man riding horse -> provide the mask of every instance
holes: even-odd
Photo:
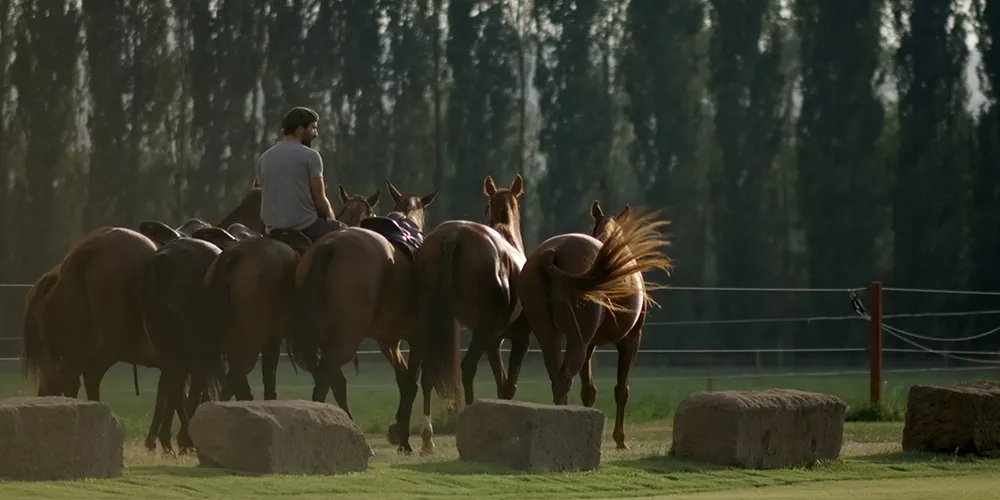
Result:
[[[325,193],[322,158],[319,152],[311,148],[311,143],[318,135],[318,114],[309,108],[295,107],[287,112],[281,124],[284,137],[266,151],[259,157],[254,185],[262,190],[261,212],[260,216],[267,234],[277,229],[298,231],[314,241],[326,234],[347,226],[336,220],[331,204]]]

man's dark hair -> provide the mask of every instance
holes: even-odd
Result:
[[[288,135],[293,134],[299,126],[306,127],[314,122],[318,122],[319,118],[318,114],[311,109],[304,107],[294,107],[285,114],[281,124],[283,134]]]

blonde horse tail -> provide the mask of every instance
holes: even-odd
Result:
[[[654,212],[647,214],[635,214],[619,222],[620,230],[601,246],[594,261],[588,269],[580,273],[568,273],[552,263],[546,266],[547,273],[569,293],[568,300],[581,299],[604,307],[613,311],[621,311],[625,308],[614,301],[642,293],[646,303],[656,305],[647,292],[658,287],[645,286],[640,290],[627,278],[635,274],[659,269],[669,273],[673,267],[670,259],[660,249],[669,245],[667,239],[658,232],[658,228],[667,225],[668,221],[655,221],[658,213]]]

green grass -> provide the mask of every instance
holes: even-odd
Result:
[[[128,465],[122,479],[34,483],[0,482],[0,498],[71,498],[85,499],[252,498],[293,497],[298,498],[328,498],[335,495],[366,499],[466,497],[470,495],[494,498],[602,498],[647,497],[717,491],[715,498],[744,498],[748,491],[800,491],[828,491],[889,480],[922,480],[967,478],[966,482],[995,478],[1000,471],[998,461],[940,456],[909,455],[898,452],[899,423],[847,423],[844,452],[840,461],[807,467],[765,471],[744,470],[696,464],[664,457],[670,438],[669,422],[635,424],[632,436],[633,450],[618,452],[606,438],[600,470],[593,472],[529,474],[498,467],[458,461],[452,437],[439,437],[437,455],[400,457],[377,436],[369,436],[376,454],[367,473],[336,476],[247,476],[219,470],[198,467],[192,457],[175,458],[149,454],[133,442],[128,445],[126,455]],[[995,491],[984,490],[983,495],[963,498],[994,498]]]
[[[328,477],[278,476],[245,477],[230,472],[198,467],[194,457],[167,457],[147,452],[140,445],[148,427],[157,376],[154,370],[140,370],[141,396],[133,395],[130,366],[115,366],[102,385],[102,399],[108,402],[127,426],[126,473],[122,479],[39,483],[0,482],[0,498],[190,498],[267,498],[289,496],[300,498],[326,498],[339,494],[353,498],[427,498],[480,496],[494,498],[607,498],[680,496],[684,498],[771,498],[770,491],[778,498],[876,498],[863,492],[882,491],[879,499],[895,491],[893,483],[910,498],[941,498],[960,484],[963,498],[994,498],[1000,470],[1000,462],[943,455],[911,455],[900,453],[901,422],[847,422],[841,460],[802,468],[767,471],[752,471],[696,464],[667,458],[671,432],[670,418],[679,401],[688,394],[705,389],[707,381],[694,371],[639,368],[633,380],[625,430],[632,450],[617,452],[610,438],[611,420],[607,424],[600,471],[564,474],[531,474],[458,461],[453,436],[442,435],[447,429],[437,426],[438,452],[430,457],[400,456],[385,442],[384,433],[397,404],[397,392],[385,362],[363,361],[360,376],[347,369],[352,410],[376,452],[367,473]],[[777,377],[766,374],[752,379],[725,379],[718,369],[711,385],[716,390],[784,387],[826,392],[840,396],[859,412],[867,400],[868,379],[865,375],[832,377]],[[913,384],[992,378],[992,372],[914,373],[886,376],[885,407],[895,412],[904,406],[907,388]],[[519,384],[518,400],[550,402],[549,384],[536,365],[528,365]],[[312,380],[284,365],[278,375],[280,399],[309,398]],[[613,365],[597,367],[598,408],[613,417]],[[0,373],[0,397],[32,393],[32,387],[10,370]],[[487,365],[483,362],[476,387],[479,398],[496,396]],[[250,380],[256,397],[262,397],[259,371]],[[578,381],[571,402],[578,400]],[[414,411],[421,412],[419,396]]]

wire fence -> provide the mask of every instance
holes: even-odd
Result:
[[[895,325],[896,321],[924,318],[979,318],[1000,314],[1000,307],[951,311],[920,311],[904,312],[882,311],[882,293],[913,294],[966,295],[984,297],[1000,296],[1000,292],[881,287],[879,283],[877,297],[871,294],[872,286],[849,288],[778,288],[696,287],[686,286],[668,287],[666,291],[739,293],[843,294],[845,314],[783,317],[707,318],[672,320],[665,318],[647,321],[644,339],[660,337],[662,333],[697,327],[782,324],[789,325],[799,324],[806,328],[816,324],[842,323],[856,329],[852,338],[867,339],[851,346],[805,347],[764,345],[738,348],[672,348],[644,347],[639,350],[638,364],[656,358],[656,365],[698,367],[715,372],[708,375],[717,379],[818,377],[853,376],[871,376],[873,387],[881,382],[882,374],[925,373],[980,371],[1000,368],[1000,351],[994,349],[952,348],[947,344],[966,343],[982,340],[1000,332],[1000,318],[995,327],[965,335],[947,336],[922,334]],[[12,363],[19,362],[20,335],[7,328],[0,330],[0,353],[11,353],[0,358],[0,362]],[[813,357],[806,357],[804,362],[788,361],[798,355],[835,354],[849,356],[836,364],[844,369],[831,369]],[[613,363],[618,351],[612,346],[595,349],[595,360],[601,363]],[[658,380],[678,380],[703,378],[707,375],[676,373],[657,376]],[[381,350],[364,349],[358,352],[361,357],[375,359],[381,356]],[[882,354],[894,354],[894,366],[888,369],[882,368]],[[31,284],[0,284],[0,289],[29,289]],[[529,359],[539,357],[541,351],[534,347],[529,350]],[[900,355],[915,359],[910,363],[900,362]],[[882,345],[883,339],[893,341],[889,346]],[[866,294],[869,302],[866,307],[862,299]],[[704,340],[711,335],[703,335],[697,340]],[[857,335],[867,330],[871,335]],[[654,343],[663,344],[662,337]],[[687,363],[680,358],[691,358]]]

